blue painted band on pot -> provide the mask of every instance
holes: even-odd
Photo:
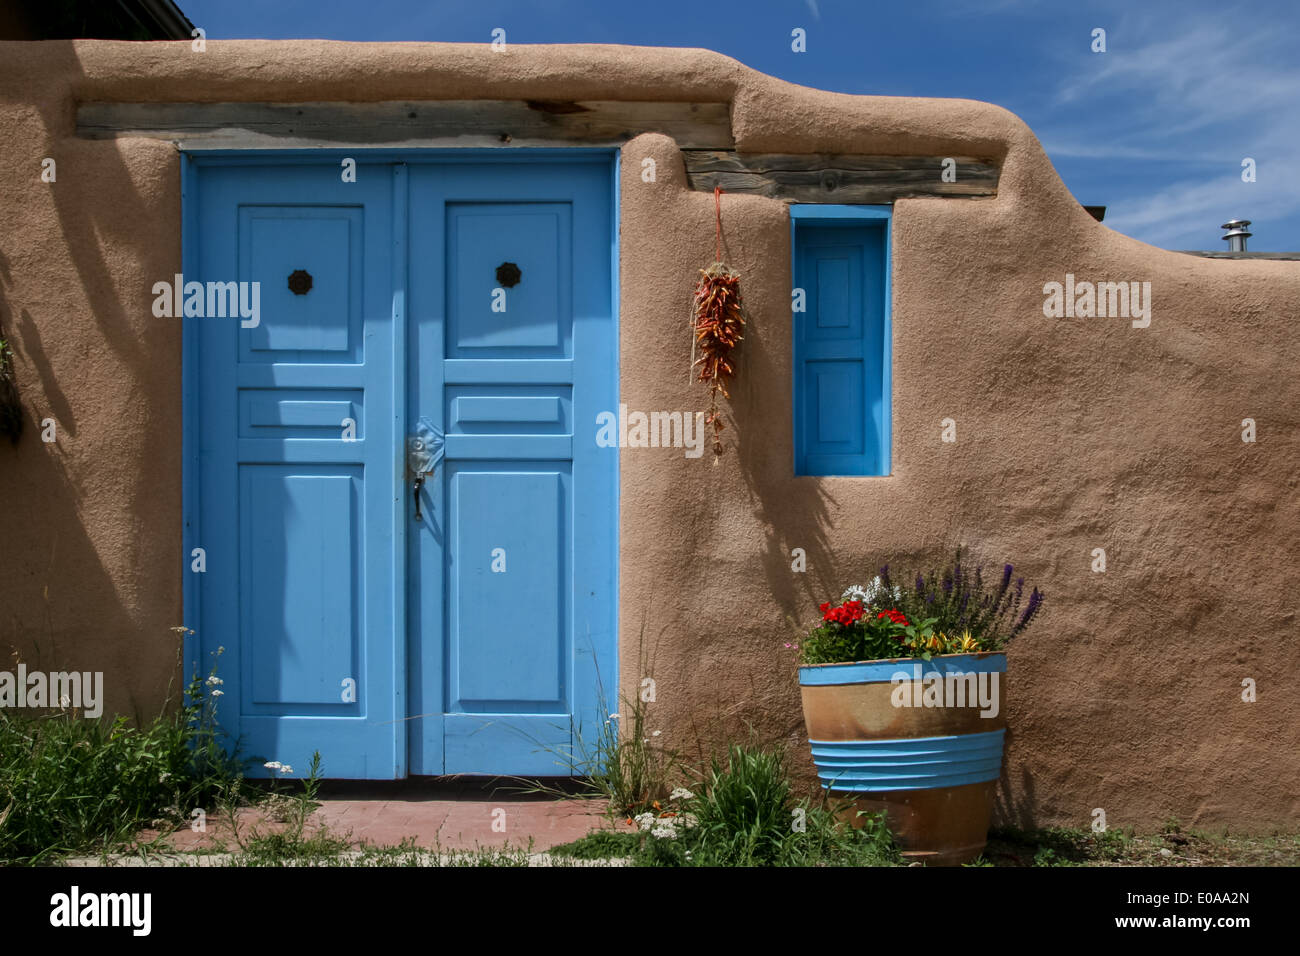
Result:
[[[940,676],[987,672],[1006,673],[1006,658],[1003,652],[992,652],[987,654],[942,656],[926,661],[919,658],[908,658],[878,661],[805,666],[799,667],[800,683],[805,686],[816,686],[880,682],[890,682],[897,675],[906,675],[907,680],[915,680],[915,666],[921,665],[922,679],[932,675]]]
[[[1000,776],[1005,729],[964,735],[857,741],[809,741],[822,786],[839,791],[865,792],[943,788],[995,780]]]

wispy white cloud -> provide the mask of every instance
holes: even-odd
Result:
[[[1243,184],[1237,176],[1230,175],[1202,181],[1185,180],[1174,183],[1159,192],[1143,197],[1134,197],[1107,215],[1106,225],[1160,247],[1185,249],[1226,249],[1218,240],[1218,227],[1229,219],[1243,217],[1260,222],[1265,216],[1274,217],[1300,210],[1300,187],[1286,180],[1269,189],[1258,184]]]
[[[1043,139],[1043,147],[1051,156],[1086,159],[1101,159],[1192,162],[1221,163],[1221,153],[1203,153],[1199,155],[1190,155],[1185,151],[1172,146],[1162,147],[1139,145],[1124,145],[1113,142],[1108,138],[1099,137],[1091,140],[1067,139]]]
[[[1092,55],[1063,79],[1054,96],[1054,120],[1039,130],[1050,156],[1113,160],[1137,162],[1167,163],[1169,183],[1154,193],[1124,196],[1122,181],[1107,216],[1107,225],[1154,244],[1185,248],[1212,248],[1217,225],[1230,217],[1275,218],[1300,213],[1300,180],[1290,170],[1300,150],[1300,63],[1294,56],[1293,36],[1270,26],[1263,15],[1246,16],[1234,9],[1191,21],[1137,15],[1108,18],[1108,53]],[[1242,183],[1240,161],[1249,155],[1259,164],[1256,183]]]

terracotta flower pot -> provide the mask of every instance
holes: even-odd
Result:
[[[1006,660],[1004,652],[937,656],[928,662],[911,658],[800,667],[801,696],[806,726],[819,778],[831,795],[854,801],[843,813],[851,820],[858,810],[883,811],[905,857],[933,865],[953,865],[971,861],[981,853],[986,843],[996,785],[1001,772],[1005,723]]]

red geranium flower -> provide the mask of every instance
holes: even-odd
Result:
[[[823,620],[839,624],[843,626],[850,626],[858,622],[865,615],[865,610],[861,601],[852,600],[835,607],[828,602],[822,604],[818,607],[823,613]]]

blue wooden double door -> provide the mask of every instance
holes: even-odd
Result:
[[[616,451],[595,445],[597,414],[617,407],[617,338],[613,289],[612,160],[608,155],[452,156],[422,154],[356,159],[354,178],[340,159],[192,158],[186,190],[185,263],[204,300],[185,317],[192,449],[187,476],[187,544],[198,557],[187,610],[200,672],[218,663],[218,721],[259,774],[263,760],[291,764],[298,776],[319,749],[325,777],[374,779],[441,774],[568,775],[607,716],[603,690],[616,682]],[[219,308],[232,283],[252,309]]]

